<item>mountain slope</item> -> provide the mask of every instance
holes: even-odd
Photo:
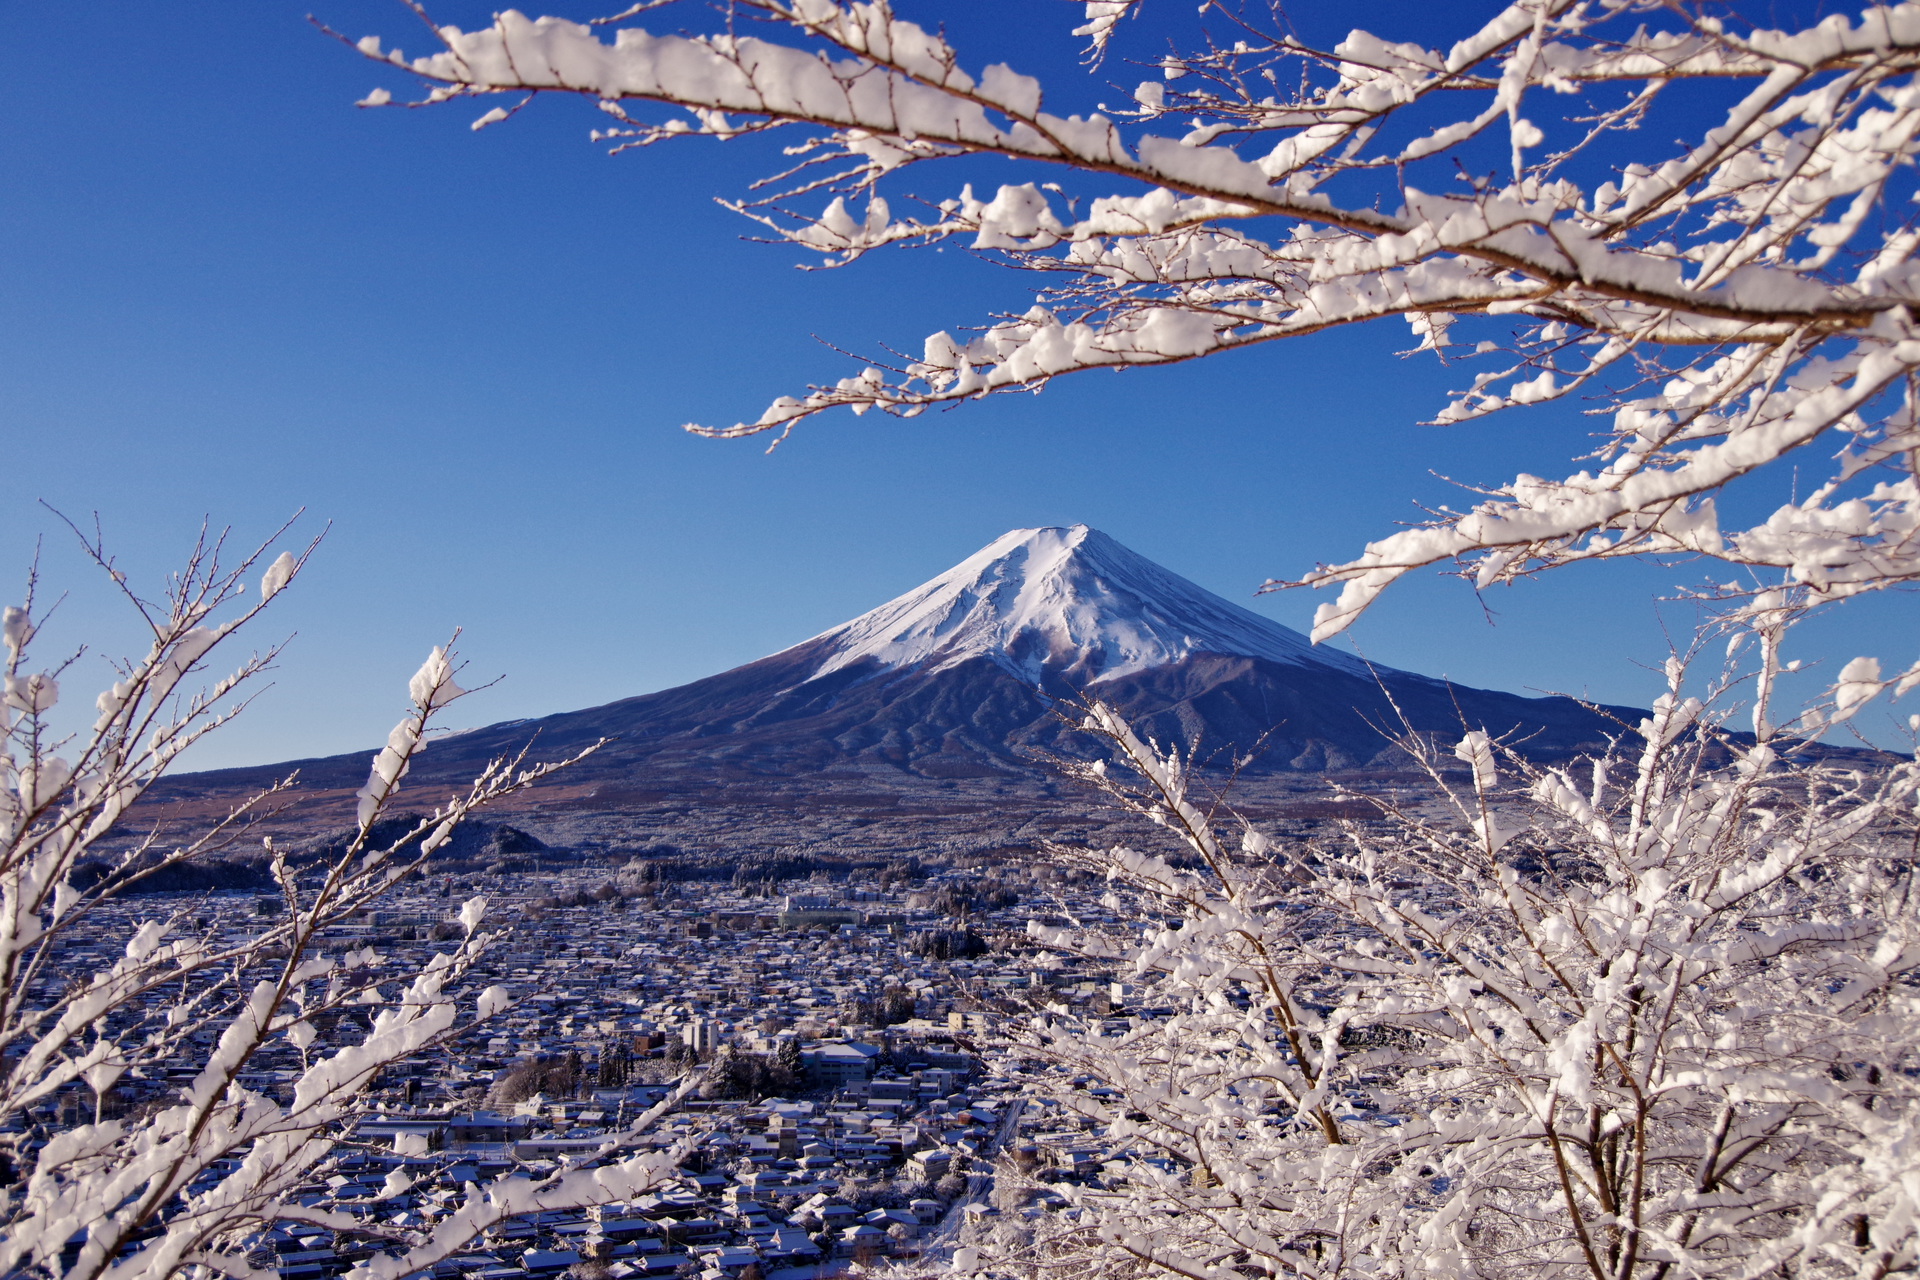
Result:
[[[608,737],[617,740],[568,775],[569,786],[643,786],[812,775],[851,768],[904,779],[1042,774],[1038,751],[1073,751],[1085,744],[1056,709],[1060,700],[1089,694],[1116,704],[1161,741],[1198,742],[1224,759],[1250,755],[1253,772],[1353,769],[1392,758],[1384,728],[1457,735],[1465,726],[1529,736],[1529,750],[1553,758],[1600,746],[1618,722],[1566,698],[1533,698],[1458,687],[1311,646],[1303,636],[1173,574],[1087,526],[1013,531],[952,569],[877,609],[774,655],[687,685],[573,712],[492,726],[442,739],[419,762],[409,783],[455,783],[490,758],[535,739],[544,758]],[[308,788],[357,788],[366,776],[366,753],[298,763]],[[287,770],[287,765],[184,777],[177,785],[206,794]],[[1612,709],[1631,724],[1639,712]]]

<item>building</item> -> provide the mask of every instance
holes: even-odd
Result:
[[[815,1049],[802,1052],[802,1067],[809,1081],[824,1085],[838,1086],[868,1081],[874,1065],[880,1050],[875,1046],[857,1043],[826,1042]]]

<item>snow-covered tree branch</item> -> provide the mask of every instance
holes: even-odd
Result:
[[[1360,557],[1302,578],[1341,593],[1318,611],[1316,637],[1340,632],[1391,582],[1417,566],[1462,560],[1483,585],[1570,562],[1660,552],[1699,554],[1753,570],[1776,570],[1817,601],[1920,579],[1913,376],[1920,358],[1916,329],[1911,165],[1920,128],[1920,4],[1873,7],[1775,30],[1722,21],[1699,4],[1643,0],[1522,0],[1440,49],[1355,31],[1331,50],[1307,47],[1278,16],[1266,27],[1223,5],[1202,6],[1210,27],[1189,50],[1143,59],[1156,70],[1121,108],[1077,113],[1047,103],[1090,86],[1042,83],[1003,64],[972,69],[942,37],[875,2],[736,0],[713,11],[663,7],[709,30],[660,35],[661,6],[638,6],[618,21],[584,23],[505,12],[482,31],[429,24],[436,49],[415,58],[362,38],[362,53],[430,83],[419,104],[560,92],[592,98],[614,121],[599,135],[621,147],[796,127],[795,163],[736,206],[781,239],[837,265],[887,245],[959,242],[1039,274],[1035,304],[964,337],[934,333],[921,352],[781,400],[720,436],[781,432],[831,407],[901,413],[1044,384],[1062,373],[1176,363],[1340,325],[1403,317],[1421,350],[1460,365],[1467,381],[1435,415],[1443,423],[1583,396],[1610,421],[1597,451],[1563,479],[1516,475],[1470,507],[1373,542]],[[984,198],[967,186],[903,217],[881,192],[907,170],[976,154],[1032,169]],[[1819,478],[1758,524],[1723,528],[1715,495],[1802,451]],[[1109,69],[1150,5],[1096,0],[1079,30]],[[476,129],[512,114],[493,107]],[[382,87],[364,105],[397,101]]]
[[[1550,1276],[1891,1276],[1916,1265],[1914,987],[1920,940],[1914,897],[1914,765],[1879,772],[1793,762],[1787,741],[1729,738],[1712,710],[1685,696],[1676,660],[1669,690],[1618,753],[1579,770],[1534,768],[1475,731],[1448,752],[1408,740],[1431,785],[1423,795],[1379,799],[1377,815],[1318,845],[1278,844],[1198,788],[1187,759],[1138,738],[1111,709],[1093,704],[1086,722],[1110,756],[1072,768],[1116,803],[1172,834],[1172,857],[1125,848],[1059,851],[1101,873],[1152,922],[1140,933],[1031,926],[1041,944],[1122,959],[1138,1006],[1159,1012],[1120,1031],[1050,1014],[1034,1021],[1030,1050],[1107,1089],[1062,1089],[1057,1101],[1092,1120],[1119,1158],[1095,1183],[1047,1186],[1067,1207],[1033,1219],[996,1265],[1037,1275]]]
[[[60,683],[72,684],[74,666],[37,670],[33,656],[42,621],[33,596],[4,612],[5,704],[0,721],[0,1129],[0,1273],[84,1277],[258,1276],[247,1256],[250,1238],[279,1221],[304,1221],[381,1236],[349,1209],[294,1194],[317,1178],[368,1101],[369,1088],[382,1069],[505,1007],[505,991],[465,989],[472,963],[503,934],[487,927],[484,898],[464,904],[462,935],[404,974],[369,947],[330,954],[324,936],[417,868],[478,807],[524,788],[570,763],[500,759],[396,841],[373,838],[439,713],[461,694],[452,646],[434,649],[408,686],[411,706],[373,762],[349,846],[327,861],[297,863],[269,845],[284,910],[240,926],[164,909],[145,919],[114,912],[135,880],[232,844],[296,782],[290,777],[178,844],[162,828],[128,841],[128,812],[194,741],[229,720],[275,650],[233,658],[229,675],[195,686],[300,571],[314,547],[270,557],[270,545],[226,564],[224,539],[203,536],[157,602],[140,597],[97,540],[82,540],[152,633],[146,655],[119,667],[90,728],[67,736],[57,731]],[[466,1199],[425,1235],[392,1238],[354,1274],[391,1280],[429,1266],[511,1215],[633,1196],[672,1167],[671,1153],[617,1159],[612,1164],[468,1187]],[[138,1114],[114,1118],[100,1104],[123,1080],[166,1080],[169,1061],[193,1063],[193,1078]],[[260,1054],[291,1048],[301,1065],[286,1099],[269,1098],[242,1078]],[[82,1087],[95,1100],[92,1122],[48,1131],[35,1116],[45,1102]],[[94,944],[118,921],[130,921],[110,963],[94,970],[74,964],[76,944]]]

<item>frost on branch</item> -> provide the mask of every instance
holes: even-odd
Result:
[[[461,908],[462,936],[416,971],[399,973],[370,948],[329,955],[320,940],[416,868],[474,808],[522,789],[564,765],[499,760],[391,844],[372,838],[397,784],[425,743],[435,715],[459,694],[452,652],[436,648],[408,687],[414,705],[377,758],[355,840],[330,862],[296,867],[274,856],[284,913],[238,930],[180,915],[143,920],[105,950],[104,968],[74,970],[70,940],[95,940],[120,917],[102,904],[140,877],[232,844],[293,779],[246,801],[198,837],[170,846],[157,834],[118,840],[129,810],[192,743],[236,714],[243,688],[275,658],[275,650],[235,658],[224,678],[205,675],[268,603],[296,580],[313,546],[272,559],[251,602],[243,590],[266,548],[224,565],[224,538],[203,536],[159,602],[136,595],[97,539],[81,541],[154,637],[146,655],[116,668],[91,730],[51,746],[61,681],[31,665],[39,618],[32,592],[0,622],[7,649],[0,714],[0,1121],[0,1274],[83,1280],[165,1280],[182,1274],[256,1276],[247,1243],[279,1222],[312,1222],[350,1233],[364,1229],[351,1213],[316,1203],[301,1189],[322,1180],[339,1138],[368,1111],[370,1085],[383,1070],[507,1005],[504,991],[467,989],[472,964],[503,935],[485,928],[484,899]],[[601,1168],[477,1185],[428,1231],[391,1238],[353,1273],[367,1280],[394,1280],[431,1269],[491,1226],[516,1215],[632,1197],[674,1169],[674,1150],[621,1159],[615,1142]],[[98,1101],[128,1077],[164,1080],[181,1060],[193,1064],[191,1076],[136,1113],[44,1133],[32,1119],[38,1109],[82,1086]],[[280,1101],[247,1087],[259,1054],[286,1045],[303,1065]],[[338,1016],[350,1008],[367,1017],[363,1032]]]
[[[407,772],[414,754],[420,749],[429,719],[439,710],[466,693],[455,681],[449,647],[435,647],[408,685],[414,708],[390,732],[387,745],[374,757],[368,782],[358,794],[357,822],[363,831],[371,826],[379,812],[399,789],[400,780]]]
[[[754,419],[711,434],[778,433],[836,406],[907,415],[993,393],[1038,390],[1059,374],[1176,362],[1388,316],[1411,324],[1420,349],[1456,361],[1466,382],[1436,416],[1445,423],[1576,397],[1608,422],[1589,465],[1561,478],[1521,475],[1493,485],[1472,508],[1388,537],[1301,580],[1340,591],[1319,613],[1316,636],[1336,634],[1408,570],[1451,559],[1488,584],[1578,560],[1656,553],[1695,554],[1783,574],[1817,599],[1836,599],[1920,577],[1912,375],[1920,363],[1910,174],[1920,132],[1920,4],[1868,7],[1776,29],[1742,25],[1697,6],[1526,0],[1433,49],[1359,31],[1316,51],[1236,10],[1192,48],[1168,52],[1134,0],[1089,2],[1080,27],[1096,62],[1138,36],[1161,71],[1122,106],[1084,115],[1048,104],[1107,84],[1047,86],[1002,64],[972,70],[943,37],[874,2],[744,0],[715,20],[688,6],[685,35],[643,30],[638,8],[616,30],[508,11],[480,31],[436,27],[440,49],[411,59],[367,36],[359,52],[429,83],[426,100],[565,92],[592,98],[615,122],[600,135],[619,147],[788,127],[804,130],[792,167],[734,206],[792,245],[836,265],[888,245],[962,244],[1037,274],[1033,304],[960,338],[936,333],[920,357],[875,361],[865,372],[779,399]],[[1018,172],[996,190],[911,204],[879,194],[907,170],[970,154],[996,156]],[[1723,527],[1713,497],[1780,459],[1820,470],[1811,491],[1749,527]],[[1681,89],[1691,115],[1665,113]]]
[[[1089,1123],[1114,1155],[1096,1181],[1037,1186],[1066,1205],[1004,1231],[989,1266],[1013,1275],[1580,1277],[1599,1279],[1894,1276],[1920,1257],[1920,1095],[1915,1092],[1920,930],[1913,903],[1916,764],[1876,772],[1796,762],[1792,738],[1728,736],[1716,709],[1682,695],[1685,663],[1671,663],[1668,694],[1616,753],[1544,770],[1476,728],[1454,743],[1403,742],[1437,799],[1377,799],[1374,815],[1314,840],[1266,836],[1206,789],[1182,755],[1140,739],[1110,707],[1089,707],[1083,721],[1105,758],[1067,767],[1173,847],[1056,851],[1111,883],[1135,928],[1028,928],[1039,945],[1117,961],[1146,1016],[1120,1027],[1056,1008],[1031,1020],[1026,1051],[1061,1067],[1055,1102]]]

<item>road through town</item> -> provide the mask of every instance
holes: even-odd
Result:
[[[921,1256],[925,1262],[949,1262],[958,1245],[960,1229],[965,1220],[965,1210],[968,1205],[980,1202],[989,1195],[994,1175],[992,1161],[1015,1134],[1025,1102],[1017,1100],[1012,1103],[990,1142],[982,1148],[980,1159],[985,1167],[970,1173],[966,1192],[957,1197],[944,1216],[924,1240]]]

